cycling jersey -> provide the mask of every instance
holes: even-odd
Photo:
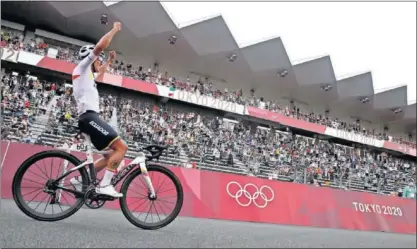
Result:
[[[73,71],[72,75],[73,87],[73,93],[77,104],[78,116],[82,115],[84,113],[89,110],[99,113],[100,112],[99,105],[99,96],[91,66],[98,56],[94,55],[93,51],[81,61]]]
[[[99,106],[99,96],[95,81],[94,75],[92,71],[92,64],[98,58],[92,52],[82,60],[73,71],[72,77],[73,83],[73,92],[77,105],[79,119],[78,124],[80,131],[90,136],[91,141],[97,150],[103,150],[109,148],[113,142],[120,138],[115,130],[103,120],[99,116],[100,111]]]

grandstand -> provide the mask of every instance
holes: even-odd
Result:
[[[415,105],[407,105],[405,86],[377,94],[373,92],[372,75],[368,73],[336,81],[329,56],[291,66],[280,38],[241,48],[236,46],[222,18],[218,17],[178,29],[158,2],[121,2],[110,7],[109,20],[116,20],[132,6],[145,13],[151,11],[161,21],[150,28],[125,24],[132,31],[124,33],[112,48],[119,52],[118,61],[111,67],[98,86],[101,96],[102,117],[116,126],[129,145],[128,157],[140,146],[153,143],[170,144],[170,149],[159,161],[164,164],[182,167],[196,167],[201,170],[215,171],[329,187],[401,196],[402,188],[415,181],[415,128],[416,124]],[[78,48],[87,41],[95,41],[104,33],[105,27],[91,17],[108,9],[102,2],[80,3],[68,14],[68,3],[46,2],[29,2],[17,13],[9,11],[23,3],[9,2],[2,4],[2,17],[11,21],[2,21],[1,45],[4,50],[17,51],[11,55],[3,52],[2,65],[2,139],[48,146],[62,146],[69,138],[70,126],[75,125],[76,119],[68,67],[77,62]],[[218,41],[210,45],[196,37],[210,31],[217,32]],[[91,24],[88,30],[76,22],[66,22],[74,16]],[[81,14],[77,11],[84,4],[91,4],[89,11]],[[278,115],[266,118],[256,112]],[[280,90],[275,89],[271,82],[280,83]],[[251,86],[251,81],[258,81],[256,90]],[[311,74],[312,70],[323,72],[319,76]],[[330,103],[334,110],[322,109]],[[363,110],[374,113],[364,117]],[[207,101],[197,101],[202,95]],[[30,59],[40,58],[35,64]],[[44,27],[35,30],[32,25]],[[136,13],[141,19],[147,16]],[[158,91],[147,91],[152,87]],[[208,105],[210,99],[214,104]]]

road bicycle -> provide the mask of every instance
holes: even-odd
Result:
[[[83,136],[83,142],[76,146],[85,148],[86,159],[83,163],[68,150],[55,149],[36,153],[22,163],[15,174],[12,185],[13,198],[20,210],[28,216],[36,220],[53,222],[65,219],[73,215],[84,205],[92,209],[97,209],[101,207],[108,201],[115,201],[113,197],[97,194],[95,190],[99,183],[94,165],[93,151],[91,141],[88,135],[79,132],[74,137]],[[120,188],[123,197],[119,199],[120,208],[129,222],[142,229],[153,230],[167,226],[178,216],[183,204],[183,188],[177,176],[167,168],[151,161],[159,158],[167,147],[158,145],[150,145],[139,149],[137,157],[115,175],[112,180],[112,185],[116,186],[121,180],[125,178]],[[175,191],[178,197],[174,202],[167,201],[171,196],[166,196],[167,190],[161,191],[165,185],[154,187],[150,176],[159,173],[171,181],[174,186],[171,190]],[[79,189],[66,187],[65,182],[71,174],[76,174],[82,185]],[[129,201],[138,199],[150,201],[149,209],[142,206],[132,211],[129,208]],[[145,194],[135,197],[128,195],[128,190],[137,193],[138,188],[132,188],[136,179],[144,184]],[[157,208],[161,209],[169,204],[174,204],[173,212],[159,215]],[[43,212],[33,211],[31,204],[38,205],[35,209],[41,205],[45,206]],[[64,160],[62,170],[56,168],[56,159]],[[44,158],[51,163],[50,167],[43,164],[43,168],[38,165]],[[148,210],[145,221],[140,221],[136,214],[142,215]],[[74,196],[75,204],[70,204],[65,195]],[[146,220],[150,214],[153,222],[147,224]],[[165,217],[154,223],[155,212],[158,218]],[[28,186],[22,186],[22,181],[28,180]],[[40,189],[39,193],[35,196],[33,189]],[[41,179],[47,183],[39,183],[34,180]],[[60,214],[55,213],[56,208],[62,210]],[[31,190],[25,195],[22,191],[27,189]],[[29,179],[24,177],[26,173],[31,174]],[[166,201],[158,206],[156,201]],[[52,210],[52,214],[46,214],[47,209]],[[46,173],[49,168],[51,169],[51,176]],[[106,150],[97,154],[108,154]],[[44,194],[44,199],[38,196]],[[69,163],[75,166],[70,168]],[[26,199],[31,199],[27,204]],[[53,207],[48,209],[48,204]],[[57,177],[51,177],[54,173]],[[62,208],[68,208],[65,212]]]

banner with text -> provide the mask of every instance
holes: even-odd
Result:
[[[384,145],[384,141],[369,137],[363,135],[355,132],[350,132],[342,130],[327,127],[325,133],[327,135],[354,142],[368,145],[376,147],[383,147]]]
[[[295,128],[301,129],[309,131],[320,134],[324,134],[326,129],[326,126],[320,125],[290,117],[284,115],[279,113],[267,110],[249,106],[247,106],[247,114],[250,116],[262,119],[280,123],[280,124]]]
[[[166,97],[198,105],[210,108],[221,110],[228,112],[236,113],[241,115],[245,115],[245,106],[235,103],[223,100],[209,96],[199,94],[180,90],[176,90],[172,91],[167,87],[158,85],[158,91],[160,96]]]
[[[367,193],[316,187],[302,184],[289,183],[243,176],[175,167],[169,167],[180,178],[184,191],[184,204],[180,215],[203,218],[282,224],[360,230],[416,234],[416,201],[396,197],[379,195]],[[17,143],[10,143],[9,147],[6,142],[2,143],[2,149],[8,148],[7,152],[3,155],[5,160],[2,168],[1,196],[8,199],[12,197],[11,186],[14,174],[21,163],[27,158],[35,153],[43,151],[50,148]],[[106,204],[106,208],[119,208],[118,202],[110,202]],[[78,152],[73,153],[82,160],[86,157]]]
[[[15,50],[12,48],[4,47],[0,47],[1,60],[3,60],[11,62],[17,63],[18,58],[19,56],[20,50]]]

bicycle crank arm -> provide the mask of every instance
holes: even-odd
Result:
[[[104,195],[98,195],[97,198],[98,200],[111,201],[113,201],[117,199],[115,198],[110,196]]]

